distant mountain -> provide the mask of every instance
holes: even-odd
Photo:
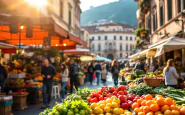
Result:
[[[86,11],[81,14],[81,22],[82,26],[86,26],[90,23],[95,21],[103,19],[112,20],[115,22],[119,23],[123,23],[135,26],[137,26],[136,12],[137,8],[137,3],[132,0],[121,0],[117,2],[114,2],[100,6],[96,7],[94,7]]]

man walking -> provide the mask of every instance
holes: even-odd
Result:
[[[52,88],[52,84],[53,78],[56,74],[55,68],[51,65],[50,64],[48,60],[46,58],[44,61],[44,66],[43,64],[41,75],[42,73],[43,79],[43,104],[42,108],[45,108],[50,106],[51,96]]]
[[[7,76],[7,72],[4,66],[0,63],[0,83],[1,91],[4,92],[4,83],[8,75]]]
[[[78,65],[74,63],[74,60],[70,60],[70,71],[69,75],[70,79],[70,93],[73,93],[73,86],[74,84],[77,91],[78,89],[78,85],[77,81],[78,77],[77,79],[79,71]]]
[[[99,85],[99,81],[101,76],[101,71],[102,69],[100,64],[98,63],[97,62],[95,66],[95,70],[97,81],[97,85]]]

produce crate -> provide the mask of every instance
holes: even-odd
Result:
[[[13,109],[21,110],[25,110],[23,109],[27,108],[27,95],[29,94],[26,94],[22,95],[14,95],[13,98]]]
[[[13,104],[12,100],[0,100],[0,115],[12,115],[12,102]]]
[[[42,89],[38,90],[30,90],[29,91],[28,90],[29,94],[27,98],[28,102],[32,104],[37,104],[42,102],[43,100]]]
[[[153,87],[159,87],[162,80],[163,79],[155,78],[145,78],[144,80],[144,84],[145,82],[148,86]]]

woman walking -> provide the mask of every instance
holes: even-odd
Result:
[[[112,63],[112,67],[111,71],[114,81],[114,85],[117,86],[118,84],[119,70],[118,64],[116,60],[115,59]]]
[[[90,83],[92,85],[93,80],[94,68],[93,63],[91,61],[89,68],[88,66],[88,71]]]
[[[175,88],[177,88],[179,75],[178,74],[174,66],[174,62],[173,59],[169,59],[167,62],[167,64],[165,68],[163,70],[163,74],[165,78],[165,85],[168,86]]]
[[[101,70],[103,84],[106,85],[107,73],[106,64],[102,64],[102,72]]]
[[[65,64],[61,64],[61,77],[62,85],[61,83],[62,87],[62,98],[61,100],[62,102],[65,97],[66,89],[65,89],[68,81],[69,71],[66,66]]]

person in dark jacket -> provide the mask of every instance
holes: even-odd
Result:
[[[145,67],[145,60],[143,59],[141,59],[140,62],[139,62],[136,64],[135,69],[144,70],[142,71],[146,72]]]
[[[95,67],[95,71],[97,80],[97,85],[99,85],[99,83],[101,76],[101,71],[102,69],[100,63],[98,63],[100,62],[96,63]]]
[[[45,108],[50,106],[51,96],[52,88],[52,84],[53,78],[56,74],[55,68],[51,65],[50,64],[48,60],[46,58],[44,61],[44,66],[42,66],[42,71],[41,73],[43,77],[43,104],[42,108]]]
[[[94,71],[94,67],[92,61],[89,67],[88,66],[88,71],[90,82],[91,86],[92,84]]]
[[[119,70],[120,70],[118,64],[116,60],[115,59],[112,63],[112,67],[111,71],[114,81],[114,85],[117,86],[118,84]]]
[[[1,91],[4,92],[4,83],[7,78],[8,75],[6,70],[4,66],[1,64],[0,65],[0,83]]]
[[[74,84],[77,91],[78,89],[78,75],[79,69],[77,64],[75,64],[74,60],[70,60],[70,69],[68,70],[70,70],[69,74],[70,80],[70,93],[74,92],[73,91],[73,86]]]

